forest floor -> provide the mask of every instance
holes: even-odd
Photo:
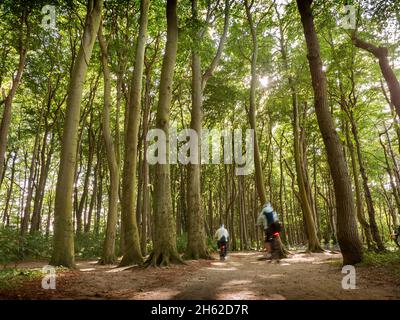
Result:
[[[0,299],[168,299],[317,299],[400,299],[400,277],[380,267],[362,266],[356,267],[356,290],[342,290],[341,282],[345,274],[341,273],[341,255],[336,252],[311,253],[297,252],[279,263],[262,260],[262,253],[253,251],[231,253],[226,261],[208,260],[188,261],[186,265],[174,266],[167,268],[151,268],[145,269],[137,267],[121,268],[114,266],[100,266],[94,261],[77,261],[77,270],[57,272],[56,290],[45,290],[41,288],[41,279],[28,280],[11,289],[0,289]],[[47,264],[46,262],[20,263],[17,268],[40,268]]]

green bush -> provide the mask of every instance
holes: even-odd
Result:
[[[0,265],[5,266],[12,263],[16,263],[23,260],[34,259],[49,259],[51,255],[53,242],[51,237],[47,237],[43,234],[38,232],[21,236],[20,231],[13,227],[8,227],[0,226]],[[86,259],[95,259],[100,257],[102,253],[104,238],[104,232],[97,235],[94,233],[84,233],[75,236],[75,253],[77,258]],[[116,252],[118,252],[119,242],[117,238],[116,243]]]
[[[396,265],[400,266],[400,251],[391,252],[389,251],[382,253],[377,253],[370,251],[366,251],[364,254],[363,264],[367,265],[380,266]]]
[[[218,251],[217,245],[217,241],[213,238],[211,237],[207,237],[207,247],[209,251],[210,252],[214,252]]]
[[[49,258],[51,253],[51,247],[52,243],[51,239],[47,238],[41,233],[28,234],[24,236],[21,236],[19,231],[13,227],[3,227],[0,227],[0,264],[5,266],[11,263],[15,263],[22,260],[31,259],[36,259]]]
[[[39,232],[35,232],[37,233],[27,235],[25,238],[25,249],[26,247],[25,257],[37,259],[50,258],[52,251],[52,246],[53,242],[51,237],[47,237],[43,234]]]
[[[101,257],[103,248],[104,237],[103,233],[96,234],[96,233],[91,232],[89,233],[83,233],[75,235],[75,254],[77,258],[86,259],[96,259]],[[116,240],[116,244],[120,243]],[[118,248],[116,248],[116,252],[118,252]]]
[[[393,252],[387,251],[383,253],[378,253],[370,251],[365,251],[363,261],[361,265],[368,267],[377,267],[382,268],[386,270],[386,272],[390,273],[396,276],[400,276],[400,250]]]
[[[0,289],[8,289],[17,286],[26,280],[30,280],[43,277],[41,270],[36,270],[13,268],[5,268],[1,270],[0,271]]]
[[[177,242],[176,240],[177,245],[177,249],[178,253],[184,253],[186,249],[187,241],[187,233],[183,233],[183,234],[177,237]]]
[[[8,227],[0,227],[0,261],[1,265],[5,266],[10,263],[19,261],[21,258],[21,238],[16,230],[12,228]]]
[[[181,254],[185,252],[187,244],[187,233],[183,233],[182,235],[178,236],[177,237],[177,242],[176,240],[177,246],[177,252]],[[214,252],[218,251],[217,245],[217,241],[211,237],[207,237],[206,242],[207,248],[209,252]]]

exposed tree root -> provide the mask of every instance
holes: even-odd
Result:
[[[273,240],[272,245],[271,260],[277,260],[281,259],[286,258],[289,253],[285,247],[284,246],[279,237],[278,237]]]
[[[75,263],[75,261],[63,260],[57,260],[53,258],[52,258],[49,263],[49,265],[56,267],[62,267],[70,269],[77,269],[77,267]]]
[[[175,264],[186,265],[186,264],[179,255],[171,252],[163,252],[153,251],[149,256],[147,260],[144,262],[144,266],[147,267],[167,267],[171,264]]]
[[[310,248],[307,250],[308,252],[315,253],[320,253],[325,251],[324,249],[319,246],[315,246],[317,247]]]
[[[138,265],[143,265],[144,261],[143,262],[143,257],[139,256],[136,256],[132,254],[125,254],[122,259],[118,266],[119,267],[124,267],[137,264]]]
[[[183,255],[183,259],[186,260],[197,260],[201,259],[210,260],[212,259],[211,254],[206,250],[202,252],[196,251],[190,250],[192,251],[187,252]]]
[[[114,256],[110,256],[112,257],[108,257],[99,259],[98,264],[101,265],[112,265],[116,263],[117,262],[117,258]]]

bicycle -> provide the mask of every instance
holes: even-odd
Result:
[[[220,256],[220,260],[223,261],[225,260],[227,252],[227,244],[225,243],[221,243],[220,246],[220,253],[219,251]]]

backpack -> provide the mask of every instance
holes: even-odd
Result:
[[[276,211],[274,210],[270,212],[267,212],[263,211],[264,216],[266,217],[267,223],[268,226],[272,224],[273,223],[278,221],[278,217]]]

